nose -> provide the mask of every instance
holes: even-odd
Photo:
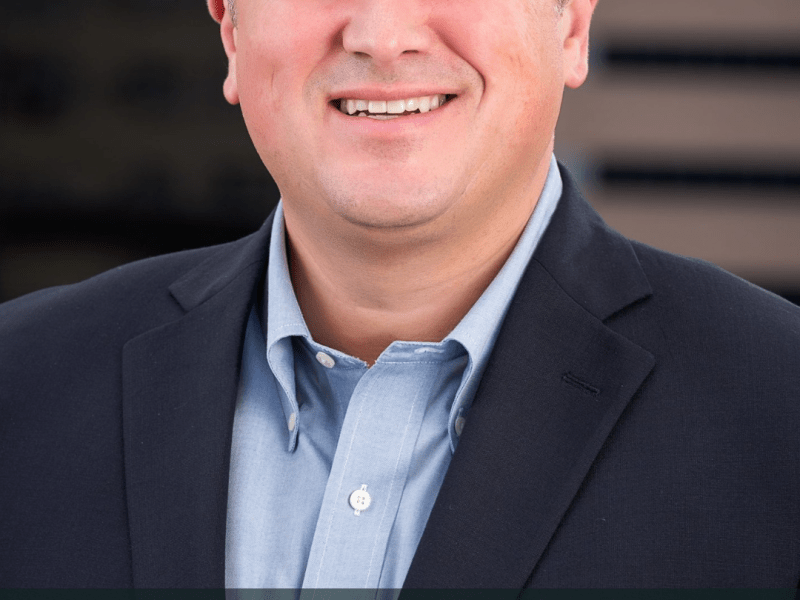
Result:
[[[424,52],[430,46],[430,33],[427,24],[429,10],[425,6],[428,0],[355,0],[352,4],[351,15],[342,33],[344,49],[349,53],[370,57],[377,63],[390,63],[406,53]]]

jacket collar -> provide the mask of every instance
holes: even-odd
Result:
[[[654,356],[607,327],[604,321],[650,296],[651,290],[630,243],[608,227],[581,197],[569,175],[562,169],[564,191],[557,211],[521,281],[503,325],[476,396],[473,407],[405,581],[406,588],[524,588],[618,418],[654,366]]]
[[[271,217],[257,233],[238,241],[210,251],[208,258],[173,283],[169,291],[185,312],[183,317],[133,338],[123,347],[123,429],[127,498],[134,587],[224,587],[224,551],[231,436],[244,333],[250,307],[263,276],[271,222]]]

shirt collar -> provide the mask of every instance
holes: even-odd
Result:
[[[523,273],[556,208],[563,186],[555,157],[551,156],[548,176],[537,204],[513,251],[497,275],[469,311],[442,343],[456,341],[466,349],[469,359],[450,413],[449,429],[451,440],[451,450],[455,449],[460,431],[500,328]],[[296,420],[299,413],[295,390],[294,357],[291,343],[281,341],[296,335],[313,342],[294,293],[288,266],[282,200],[277,206],[272,226],[268,261],[266,305],[266,353],[268,363],[282,390],[281,399],[287,420]],[[291,432],[289,451],[294,450],[299,423]],[[332,355],[349,360],[354,358],[332,349]]]
[[[289,340],[292,336],[301,336],[311,340],[310,333],[303,317],[293,289],[288,265],[282,200],[277,205],[272,227],[268,260],[266,304],[265,308],[267,329],[266,336],[266,356],[268,364],[279,385],[279,393],[287,421],[295,425],[290,429],[289,451],[293,451],[297,440],[299,409],[296,397],[293,348]]]

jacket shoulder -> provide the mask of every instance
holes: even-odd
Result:
[[[237,252],[233,247],[247,241],[249,237],[235,242],[158,256],[123,265],[78,283],[44,289],[7,302],[0,305],[0,388],[9,391],[5,379],[17,385],[56,373],[88,373],[94,364],[93,373],[97,374],[107,367],[109,372],[116,369],[122,346],[129,340],[144,332],[177,320],[185,314],[183,307],[170,292],[170,285],[205,264],[212,263]]]
[[[800,422],[800,404],[797,392],[800,380],[800,308],[782,298],[705,261],[678,256],[633,241],[633,248],[652,289],[651,297],[627,309],[607,323],[610,327],[652,353],[656,359],[656,366],[651,376],[651,384],[674,398],[684,398],[691,406],[684,414],[706,410],[717,411],[732,420],[734,413],[749,423],[781,423],[790,429]],[[795,435],[786,431],[787,439]]]
[[[683,324],[687,327],[695,327],[707,335],[719,332],[739,336],[750,336],[766,342],[765,336],[782,338],[800,345],[800,307],[709,262],[699,259],[681,256],[653,248],[642,243],[631,240],[632,247],[653,290],[651,302],[663,316],[664,323],[672,323],[673,327]]]
[[[165,291],[170,282],[183,269],[189,268],[202,257],[203,251],[189,251],[150,258],[123,265],[77,283],[43,289],[0,304],[0,336],[5,337],[18,332],[23,333],[38,322],[47,327],[53,327],[65,318],[74,323],[83,314],[95,320],[106,315],[116,315],[123,317],[126,308],[135,307],[143,296],[153,296],[158,294],[157,290]]]
[[[128,333],[132,333],[130,326],[135,328],[137,323],[146,328],[149,314],[160,319],[172,315],[179,316],[183,312],[169,293],[169,286],[183,275],[235,243],[231,243],[161,255],[125,264],[77,283],[43,289],[0,304],[0,339],[7,340],[18,335],[27,335],[36,330],[52,330],[67,327],[72,330],[95,329],[107,321],[114,322],[114,329],[128,329]]]

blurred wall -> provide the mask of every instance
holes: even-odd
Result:
[[[230,240],[255,230],[277,201],[278,192],[249,141],[238,107],[226,105],[220,89],[227,66],[217,30],[201,0],[27,0],[6,9],[0,35],[0,299],[8,299],[45,286],[76,281],[121,263],[155,254]],[[678,253],[706,258],[754,282],[795,299],[800,295],[800,3],[790,0],[600,0],[594,23],[590,81],[578,91],[568,90],[557,132],[557,155],[575,172],[590,200],[610,224],[632,237]]]
[[[676,253],[707,259],[745,278],[797,300],[800,289],[800,1],[791,0],[600,0],[593,25],[590,81],[579,90],[567,90],[557,132],[557,155],[578,173],[589,200],[612,226],[633,238]]]
[[[210,18],[202,0],[26,0],[6,9],[0,33],[0,296],[7,299],[41,287],[79,280],[121,263],[156,254],[231,240],[256,230],[277,201],[278,192],[248,138],[239,108],[227,105],[220,90],[227,66],[217,26]]]

